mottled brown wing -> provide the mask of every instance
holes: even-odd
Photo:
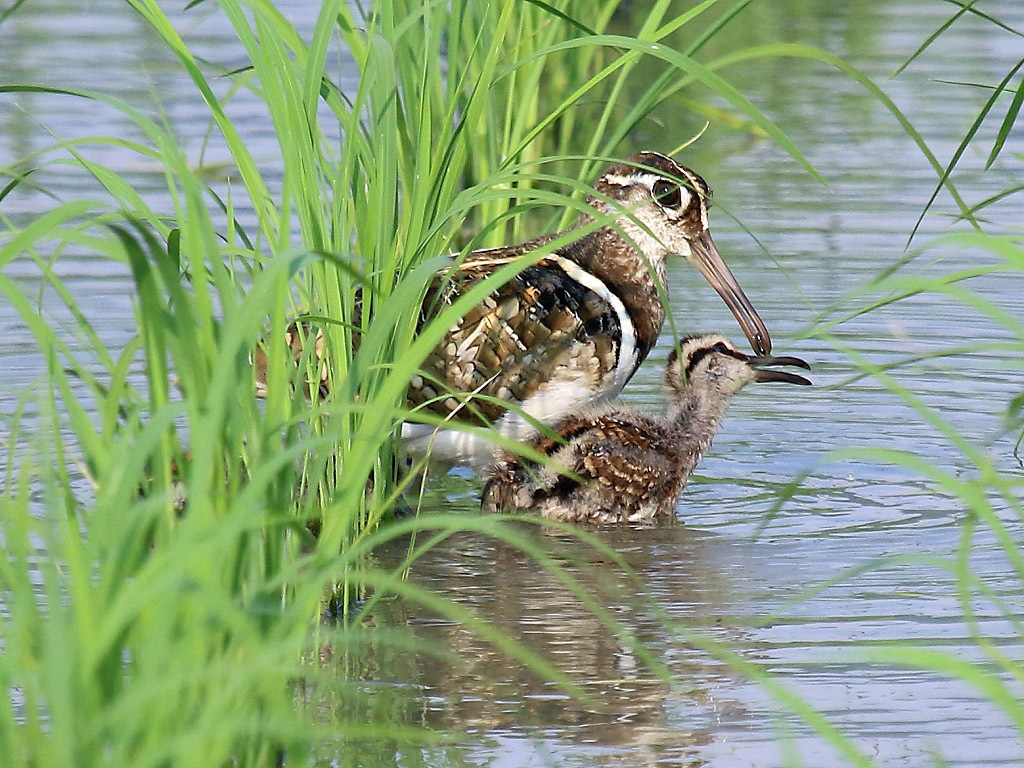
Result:
[[[481,393],[501,401],[523,403],[547,381],[561,377],[573,378],[598,388],[606,387],[616,368],[622,338],[619,318],[609,302],[568,275],[556,260],[542,260],[494,291],[452,328],[422,364],[422,376],[415,377],[409,387],[409,404],[424,406],[441,415],[475,423],[497,420],[508,408],[500,402],[476,400],[471,405],[461,405],[462,399],[444,394]],[[451,304],[463,293],[507,261],[480,259],[463,264],[452,277],[440,276],[424,300],[423,323]]]
[[[661,500],[670,492],[672,476],[665,458],[650,452],[643,452],[609,443],[595,446],[593,451],[580,455],[579,467],[574,470],[586,479],[594,478],[591,482],[598,482],[611,490],[627,506],[629,497],[638,500]]]
[[[574,470],[590,482],[598,482],[610,489],[617,501],[625,508],[637,507],[641,502],[650,501],[659,502],[671,494],[674,483],[674,475],[665,457],[651,452],[647,452],[609,442],[596,444],[591,452],[580,455],[579,467]]]
[[[574,451],[573,471],[587,481],[598,482],[612,491],[628,505],[629,500],[661,499],[672,490],[675,474],[672,463],[677,460],[675,446],[666,440],[661,427],[655,422],[635,413],[624,417],[607,416],[597,419],[593,427],[578,443]]]
[[[462,394],[479,393],[499,400],[521,404],[557,375],[569,376],[603,390],[614,375],[622,340],[620,321],[613,307],[598,294],[569,276],[555,260],[545,259],[530,267],[496,290],[451,328],[422,364],[421,374],[413,377],[408,390],[409,406],[421,405],[442,416],[479,424],[495,421],[508,407],[494,400],[474,399],[466,404]],[[424,300],[420,321],[420,328],[462,294],[509,260],[483,257],[462,263],[452,274],[439,274]],[[296,364],[301,360],[304,342],[315,341],[317,358],[323,353],[323,333],[308,322],[291,323],[286,330],[286,340]],[[258,347],[254,359],[258,395],[265,396],[267,358],[263,349]],[[327,395],[328,371],[321,365],[317,388],[321,396]],[[357,293],[354,324],[359,325],[360,298]],[[312,388],[306,383],[307,397]]]
[[[542,484],[534,489],[535,503],[548,496],[571,497],[582,485],[597,482],[614,493],[625,507],[634,507],[640,499],[661,498],[672,490],[678,456],[676,449],[657,422],[639,414],[626,412],[622,414],[609,413],[595,416],[584,413],[563,419],[556,427],[557,438],[539,435],[531,444],[531,448],[572,472],[559,477],[552,485]],[[490,474],[499,491],[504,486],[515,489],[539,471],[540,467],[534,462],[508,452]]]

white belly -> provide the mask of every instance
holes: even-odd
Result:
[[[472,431],[455,428],[442,429],[429,425],[405,423],[402,429],[403,448],[417,458],[427,457],[431,462],[468,465],[479,471],[493,463],[503,448],[492,440],[493,431],[510,440],[522,442],[536,434],[536,428],[520,411],[507,411],[494,425],[494,431],[475,427]],[[551,426],[567,416],[616,396],[622,387],[596,394],[592,388],[572,381],[552,381],[523,403],[522,409],[535,420]]]

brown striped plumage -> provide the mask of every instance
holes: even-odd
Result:
[[[629,523],[671,518],[685,483],[715,435],[733,395],[748,383],[759,381],[782,381],[797,384],[810,384],[801,376],[764,367],[774,365],[808,366],[797,358],[747,357],[718,334],[684,339],[679,358],[673,350],[665,371],[670,394],[670,409],[665,418],[654,418],[632,411],[608,406],[565,418],[553,428],[559,439],[541,435],[528,446],[549,460],[541,464],[509,452],[489,470],[482,500],[485,509],[536,512],[547,518],[566,522]]]
[[[461,398],[437,399],[439,392],[481,392],[505,401],[524,403],[545,383],[558,376],[561,368],[594,390],[604,388],[616,368],[623,330],[610,304],[569,276],[556,261],[545,259],[521,272],[468,312],[422,364],[422,375],[413,379],[409,389],[409,404],[422,405],[445,417],[460,406]],[[433,289],[426,303],[431,306],[449,304],[474,283],[487,277],[494,263],[478,256],[472,262],[462,265],[453,281]],[[480,424],[496,422],[508,409],[499,402],[478,398],[467,403],[457,414],[462,420]]]
[[[502,403],[513,403],[534,418],[549,424],[582,406],[600,403],[617,395],[656,342],[666,315],[662,300],[665,256],[673,252],[690,260],[714,286],[734,312],[755,349],[766,353],[771,348],[767,331],[714,247],[707,225],[708,185],[694,172],[657,153],[643,152],[610,167],[595,185],[597,194],[587,200],[600,214],[621,213],[614,223],[582,236],[542,258],[495,291],[450,329],[409,384],[409,406],[425,408],[444,418],[468,424],[494,424],[505,435],[524,440],[534,431],[530,421]],[[549,235],[517,245],[475,252],[436,279],[423,304],[422,322],[430,319],[495,270],[540,248],[555,236]],[[436,460],[485,466],[494,459],[494,447],[481,435],[408,423],[402,431],[406,444],[415,454],[428,452]],[[296,360],[301,356],[301,338],[311,336],[312,328],[292,325],[287,336]],[[255,360],[258,393],[265,387],[266,354],[258,349]],[[320,393],[329,385],[327,371],[320,369]]]

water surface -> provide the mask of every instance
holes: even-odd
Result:
[[[635,582],[606,557],[563,536],[525,529],[597,595],[610,614],[672,673],[671,684],[651,672],[632,644],[608,629],[559,582],[517,550],[474,535],[457,536],[416,562],[412,579],[475,611],[570,673],[590,697],[573,700],[467,630],[406,603],[386,603],[379,616],[435,643],[444,653],[377,662],[368,685],[400,685],[409,719],[466,736],[458,750],[409,754],[384,744],[366,747],[363,764],[580,765],[775,765],[783,763],[780,733],[808,765],[833,765],[832,749],[780,711],[766,691],[693,645],[673,622],[703,631],[764,668],[832,719],[864,752],[884,765],[932,766],[937,754],[953,765],[1020,765],[1024,747],[1006,717],[960,682],[856,659],[854,645],[878,641],[910,642],[977,659],[948,571],[915,562],[875,568],[792,604],[788,602],[846,569],[895,555],[953,555],[966,510],[921,478],[899,467],[827,457],[833,449],[867,446],[904,448],[951,472],[970,472],[968,462],[903,402],[869,377],[838,388],[856,372],[847,357],[818,341],[787,341],[839,299],[898,258],[936,179],[929,165],[888,113],[857,84],[822,65],[782,59],[723,72],[792,137],[829,184],[819,185],[778,147],[721,121],[681,157],[716,190],[712,226],[717,242],[776,338],[776,350],[812,361],[815,389],[756,386],[742,393],[679,506],[679,526],[599,532],[640,578]],[[862,67],[904,110],[944,163],[988,94],[937,82],[940,78],[996,83],[1020,56],[1020,40],[974,18],[957,25],[903,75],[887,80],[897,64],[950,15],[952,6],[918,0],[848,4],[756,3],[729,33],[754,40],[784,39],[818,45]],[[79,8],[47,0],[27,4],[1,27],[0,68],[8,81],[100,88],[153,113],[156,98],[191,155],[215,166],[226,158],[216,142],[202,152],[206,113],[168,54],[123,3],[102,2]],[[893,375],[1008,472],[1020,472],[1000,423],[1007,401],[1021,390],[1020,366],[988,352],[899,368]],[[988,319],[942,296],[923,296],[849,322],[838,329],[841,340],[874,362],[883,363],[980,340],[1005,338]],[[93,134],[137,135],[120,114],[60,97],[22,96],[0,100],[0,164],[52,142],[49,130],[65,139]],[[105,260],[70,252],[54,265],[108,344],[116,348],[133,334],[130,275]],[[731,315],[695,272],[682,263],[670,267],[672,314],[680,333],[717,330],[742,339]],[[4,413],[44,366],[11,307],[0,304],[0,396]],[[182,24],[199,54],[229,69],[242,65],[242,53],[219,14],[184,14]],[[657,114],[621,149],[671,149],[703,122],[681,106]],[[982,177],[983,152],[971,150],[958,180],[973,203],[1012,183],[1021,166],[1003,160]],[[1020,611],[1020,589],[994,541],[979,534],[971,566]],[[658,412],[663,406],[659,378],[672,337],[668,334],[623,395],[628,404]],[[231,106],[256,158],[272,164],[276,151],[269,125],[243,96]],[[157,201],[162,193],[160,171],[107,148],[96,155]],[[475,514],[476,481],[458,473],[432,486],[435,506]],[[1016,278],[979,281],[974,287],[1017,318],[1024,317],[1024,284]],[[910,270],[936,275],[989,258],[947,246],[918,258]],[[980,628],[998,647],[1019,657],[1019,639],[988,605],[978,603]],[[47,186],[65,200],[89,193],[89,179],[70,171],[49,174]],[[41,195],[18,194],[3,201],[7,216],[29,215],[47,203]],[[754,539],[782,487],[804,470],[811,475]],[[1014,27],[1024,28],[1024,5],[1002,0],[985,9]],[[1012,199],[989,213],[994,221],[1017,226],[1024,222]],[[316,9],[301,3],[281,4],[302,29],[310,26]],[[927,217],[917,244],[949,230],[949,218]],[[4,273],[34,287],[35,266],[15,263]],[[1004,512],[1013,537],[1021,539],[1021,523]],[[1003,152],[1024,150],[1018,131]],[[954,209],[944,194],[936,210]],[[384,563],[405,551],[381,552]]]

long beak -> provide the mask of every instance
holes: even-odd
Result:
[[[806,386],[810,386],[812,382],[802,376],[784,371],[774,370],[766,366],[793,366],[802,368],[810,371],[810,365],[800,358],[792,357],[780,357],[761,356],[748,358],[748,364],[756,370],[756,382],[781,382]]]
[[[690,241],[691,253],[691,262],[719,294],[736,318],[756,354],[767,355],[771,353],[772,343],[768,330],[723,259],[713,241],[709,232],[705,231],[696,240]]]

